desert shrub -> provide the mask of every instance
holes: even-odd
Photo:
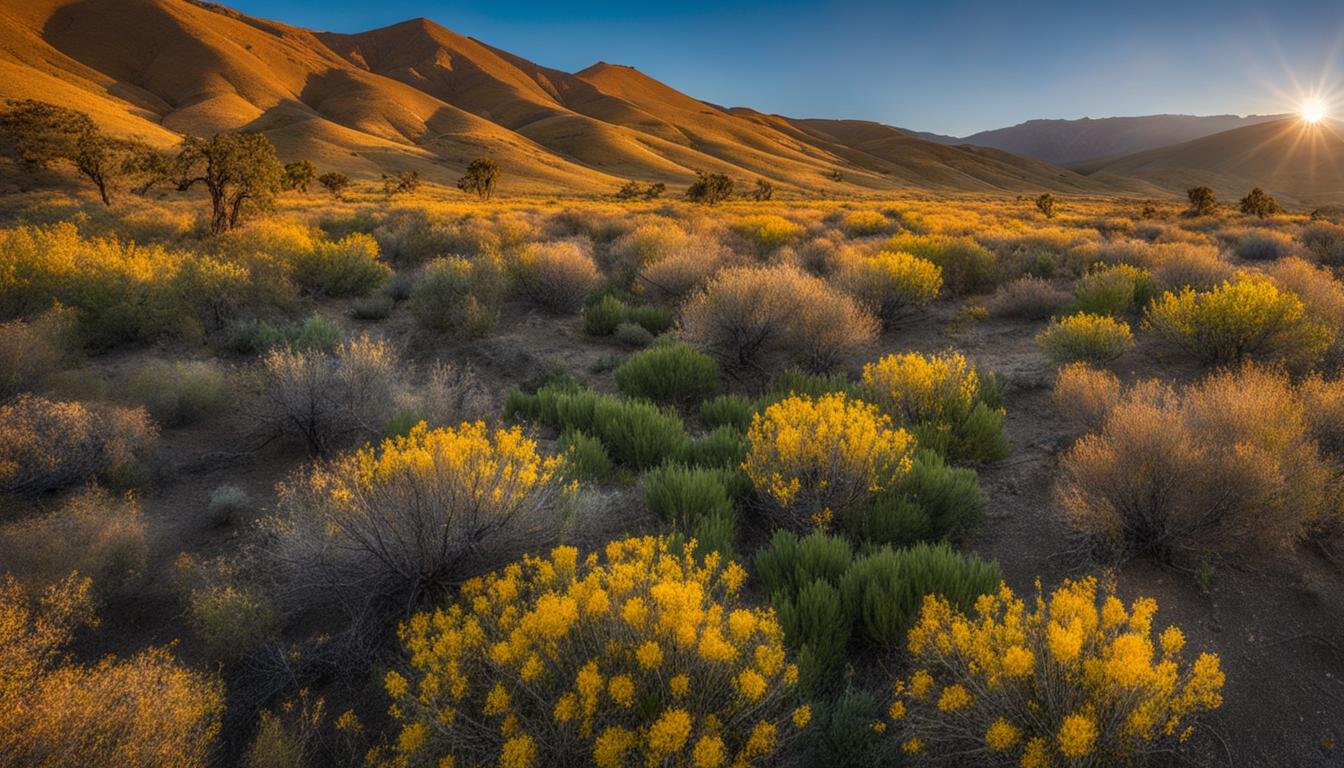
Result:
[[[380,260],[377,241],[369,234],[353,233],[338,241],[316,240],[309,251],[300,253],[292,262],[293,276],[298,284],[308,290],[332,297],[366,296],[382,285],[391,274],[391,269]]]
[[[1312,437],[1326,455],[1337,458],[1344,458],[1344,379],[1328,379],[1316,373],[1301,382],[1297,392],[1303,407],[1303,414]]]
[[[277,625],[274,613],[261,597],[253,592],[230,584],[221,584],[194,590],[188,598],[188,622],[210,659],[221,661],[235,661],[243,657],[274,635]]]
[[[1225,233],[1234,243],[1233,250],[1237,257],[1242,259],[1270,261],[1289,256],[1297,249],[1291,234],[1263,228],[1248,228]]]
[[[1177,626],[1156,632],[1152,622],[1158,605],[1143,597],[1126,608],[1109,587],[1100,591],[1095,578],[1065,582],[1048,597],[1041,593],[1032,607],[1004,586],[994,595],[980,599],[969,616],[939,596],[927,597],[908,640],[915,671],[897,682],[889,716],[906,752],[932,764],[1010,766],[1142,764],[1187,737],[1200,714],[1221,707],[1224,676],[1217,656],[1205,653],[1188,663],[1181,654],[1186,640]]]
[[[611,243],[599,264],[615,284],[628,287],[638,274],[648,266],[683,250],[687,245],[689,238],[686,232],[674,222],[667,220],[658,220],[638,225]]]
[[[733,231],[742,238],[758,253],[765,254],[776,250],[795,241],[802,233],[802,228],[797,224],[783,217],[771,213],[743,217],[732,225]]]
[[[266,521],[267,551],[286,594],[300,601],[332,602],[351,611],[367,610],[383,597],[407,600],[518,558],[524,551],[555,541],[565,520],[564,458],[543,456],[519,428],[491,430],[480,422],[447,429],[429,429],[421,423],[408,434],[318,464],[281,485],[278,513]]]
[[[43,515],[20,519],[0,527],[0,557],[6,571],[23,577],[29,585],[49,586],[57,583],[72,571],[91,578],[97,595],[103,598],[125,594],[135,589],[142,583],[149,556],[146,528],[134,497],[116,498],[95,486],[65,500],[58,509]]]
[[[1247,215],[1254,215],[1261,219],[1283,213],[1283,209],[1277,201],[1271,195],[1256,187],[1240,200],[1239,205],[1240,212]]]
[[[580,431],[571,429],[562,433],[557,443],[557,452],[565,458],[566,467],[571,476],[579,480],[588,480],[599,479],[609,474],[612,466],[611,461],[600,439],[588,435]]]
[[[1003,579],[997,562],[984,562],[977,556],[965,557],[953,551],[945,544],[936,545],[920,544],[907,549],[893,550],[885,547],[855,560],[840,579],[840,591],[846,614],[853,624],[856,635],[877,649],[894,650],[904,643],[907,631],[914,623],[926,596],[935,595],[960,609],[969,609],[983,595],[994,592]]]
[[[625,322],[640,326],[654,336],[660,335],[670,329],[673,323],[672,315],[666,308],[646,305],[627,306],[623,316]]]
[[[642,348],[654,343],[655,337],[648,330],[641,326],[630,322],[622,322],[616,328],[612,336],[613,340],[625,346],[635,348]]]
[[[241,353],[257,353],[279,347],[330,352],[336,349],[344,338],[344,332],[339,323],[325,316],[314,314],[302,320],[275,325],[266,321],[254,321],[241,324],[234,329],[227,346]]]
[[[1116,317],[1122,315],[1134,307],[1146,305],[1155,292],[1154,278],[1146,270],[1126,264],[1113,265],[1096,265],[1076,281],[1072,308],[1074,312]]]
[[[950,467],[937,452],[921,448],[914,454],[909,471],[892,485],[872,495],[870,499],[842,513],[840,519],[842,527],[852,540],[878,545],[888,544],[900,546],[923,541],[939,540],[962,533],[981,519],[985,498],[980,490],[976,473],[971,469]]]
[[[1050,318],[1063,308],[1070,300],[1070,295],[1046,279],[1028,276],[1022,277],[1000,286],[988,300],[986,306],[990,314],[995,317],[1012,317],[1031,320],[1042,320]]]
[[[1061,367],[1057,373],[1052,393],[1052,400],[1056,409],[1070,425],[1080,429],[1091,430],[1100,427],[1108,413],[1121,400],[1122,388],[1119,379],[1111,372],[1093,368],[1084,363],[1074,362]]]
[[[684,456],[687,462],[695,466],[738,470],[747,456],[748,445],[745,433],[733,426],[726,425],[715,428],[705,435],[691,441],[687,446]],[[746,488],[750,490],[750,481],[746,480]]]
[[[617,298],[608,294],[601,297],[595,302],[589,305],[584,314],[584,329],[587,334],[593,336],[609,336],[624,322],[625,310],[624,304]]]
[[[736,394],[724,394],[705,401],[700,406],[700,416],[705,425],[711,428],[729,426],[744,432],[749,428],[755,405],[754,401],[744,395]]]
[[[688,406],[709,396],[718,387],[718,367],[714,360],[689,345],[680,343],[659,344],[635,354],[613,372],[619,391],[630,397],[640,397],[662,403]]]
[[[390,315],[396,303],[395,299],[386,292],[359,298],[352,303],[349,314],[351,318],[364,321],[376,321],[385,319]]]
[[[543,765],[725,764],[770,761],[810,718],[810,709],[790,710],[788,702],[797,672],[780,643],[780,629],[769,611],[746,606],[737,595],[745,571],[712,555],[701,566],[690,553],[676,554],[665,540],[647,538],[610,542],[602,555],[580,559],[575,548],[559,547],[548,557],[531,557],[501,572],[467,582],[457,602],[432,614],[419,614],[402,627],[401,638],[410,656],[408,673],[390,672],[385,681],[401,731],[389,758],[431,762],[451,757],[464,764]],[[465,632],[479,635],[479,642],[458,642]]]
[[[782,523],[793,528],[826,527],[835,515],[895,482],[909,470],[915,441],[906,430],[893,428],[890,419],[870,404],[833,394],[814,399],[792,395],[754,416],[748,433],[749,451],[743,467],[756,489],[772,502]]]
[[[638,469],[653,467],[667,459],[682,456],[688,441],[682,421],[677,415],[647,402],[606,395],[564,384],[553,384],[540,388],[533,396],[513,391],[506,402],[504,413],[506,418],[522,416],[538,420],[558,430],[579,430],[598,438],[617,462]]]
[[[696,290],[701,289],[724,264],[731,254],[714,238],[707,236],[696,236],[677,251],[645,266],[636,276],[636,287],[652,299],[673,303],[679,303]]]
[[[243,489],[235,485],[223,484],[215,488],[212,492],[208,502],[208,510],[210,518],[215,524],[222,525],[232,524],[240,519],[253,508],[253,501],[248,493]]]
[[[733,514],[733,507],[722,479],[722,471],[686,466],[674,463],[661,466],[644,474],[641,481],[642,492],[646,506],[662,520],[672,524],[677,531],[690,532],[705,516],[728,516]]]
[[[434,259],[422,268],[409,300],[412,314],[423,327],[436,332],[458,331],[471,336],[481,336],[490,332],[497,319],[502,283],[498,259],[482,254],[473,260],[460,257],[443,257]]]
[[[684,336],[714,355],[723,367],[735,372],[766,374],[794,363],[816,371],[831,368],[857,349],[874,341],[879,324],[852,300],[818,279],[791,267],[738,267],[720,271],[704,290],[687,301],[682,310]]]
[[[0,401],[21,391],[31,391],[42,384],[47,378],[60,370],[70,355],[73,340],[74,318],[71,311],[56,307],[29,321],[16,320],[0,324]]]
[[[941,270],[931,262],[905,253],[896,253],[883,251],[871,257],[855,259],[846,263],[838,277],[838,283],[868,311],[879,319],[884,326],[891,327],[913,310],[924,307],[937,296],[942,284]]]
[[[870,399],[871,395],[862,385],[851,381],[845,373],[812,373],[793,368],[789,368],[773,376],[768,383],[764,394],[756,401],[755,408],[760,411],[766,406],[794,395],[800,395],[816,398],[829,394],[839,393],[855,399]]]
[[[1146,247],[1144,265],[1151,271],[1159,287],[1168,290],[1178,290],[1188,287],[1198,290],[1206,290],[1233,277],[1236,268],[1222,259],[1216,246],[1185,243],[1163,243]]]
[[[1344,285],[1334,278],[1329,269],[1316,266],[1302,258],[1290,257],[1275,262],[1266,268],[1266,274],[1282,290],[1296,295],[1303,303],[1307,315],[1313,320],[1328,328],[1344,328]],[[1332,360],[1344,360],[1344,338],[1337,332],[1326,356]]]
[[[863,383],[896,423],[910,430],[921,447],[937,451],[953,462],[972,462],[993,461],[1008,454],[1008,446],[1002,435],[1003,410],[999,406],[997,388],[992,378],[983,377],[960,353],[946,353],[927,357],[916,353],[886,356],[864,367]]]
[[[417,421],[425,421],[430,426],[454,426],[465,421],[476,421],[493,414],[495,409],[492,396],[473,368],[469,366],[436,361],[430,366],[424,381],[411,392],[403,394],[399,401],[404,411],[413,414]]]
[[[813,724],[803,732],[801,751],[805,765],[824,765],[836,768],[864,768],[884,764],[888,752],[885,735],[872,727],[881,717],[880,707],[872,694],[861,688],[848,688],[833,699],[823,698],[813,703]]]
[[[131,397],[142,403],[160,424],[171,428],[193,423],[222,409],[230,401],[230,391],[227,376],[223,368],[214,360],[182,360],[176,361],[152,360],[140,365],[129,378],[127,385]]]
[[[1333,267],[1344,266],[1344,225],[1323,221],[1315,221],[1304,226],[1299,235],[1301,243],[1311,257],[1323,265]]]
[[[1134,347],[1134,343],[1128,323],[1107,316],[1080,312],[1075,314],[1053,320],[1048,327],[1036,336],[1036,342],[1055,363],[1062,364],[1081,361],[1099,364],[1115,360]]]
[[[847,213],[841,220],[840,227],[849,237],[864,237],[882,234],[890,231],[892,227],[891,221],[880,212],[869,210],[860,210]]]
[[[19,495],[35,494],[88,481],[100,475],[117,475],[137,464],[153,444],[156,432],[143,409],[129,409],[95,404],[87,405],[77,402],[57,402],[33,395],[21,395],[0,408],[0,492]]]
[[[555,314],[574,314],[582,307],[587,297],[599,286],[600,276],[591,255],[576,240],[540,244],[532,244],[524,248],[514,267],[515,286],[528,300]]]
[[[1062,458],[1056,494],[1069,525],[1115,552],[1148,554],[1163,560],[1200,561],[1232,554],[1259,555],[1283,552],[1322,514],[1327,474],[1309,433],[1303,409],[1285,376],[1249,367],[1235,373],[1219,373],[1178,393],[1153,382],[1131,388],[1107,413],[1099,430],[1080,439]]]
[[[114,765],[135,768],[192,768],[208,766],[223,707],[223,685],[181,666],[165,648],[152,648],[124,660],[110,656],[90,667],[67,661],[64,653],[76,629],[95,620],[89,606],[89,580],[72,576],[49,588],[37,601],[29,597],[11,576],[0,582],[0,674],[0,750],[9,764],[49,768],[78,765]]]
[[[1303,303],[1296,295],[1280,289],[1265,277],[1244,273],[1204,293],[1185,288],[1179,293],[1166,293],[1151,305],[1145,315],[1144,328],[1162,341],[1172,345],[1208,364],[1233,363],[1249,357],[1305,366],[1315,362],[1334,341],[1335,331],[1310,318]]]
[[[379,434],[392,415],[395,405],[393,394],[401,371],[397,356],[387,344],[364,336],[344,343],[332,354],[288,348],[274,349],[263,358],[261,374],[262,401],[255,417],[261,429],[269,435],[297,439],[314,455],[326,455],[342,445],[369,439]]]
[[[941,269],[944,288],[953,295],[964,295],[974,293],[991,287],[995,279],[996,265],[993,254],[970,238],[902,233],[891,237],[884,246],[884,250],[907,253],[930,261]]]

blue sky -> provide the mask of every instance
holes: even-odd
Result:
[[[422,16],[544,65],[573,72],[598,60],[631,65],[693,96],[727,106],[741,105],[797,117],[865,118],[914,129],[961,135],[1036,118],[1067,118],[1168,113],[1205,114],[1287,112],[1312,90],[1334,95],[1344,80],[1344,1],[1277,0],[1077,2],[811,2],[740,0],[670,3],[607,0],[558,2],[445,2],[435,0],[225,0],[246,13],[313,28],[344,32],[360,31]]]

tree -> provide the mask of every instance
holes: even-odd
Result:
[[[351,186],[352,182],[350,178],[344,174],[339,172],[329,172],[321,175],[317,179],[318,183],[325,188],[331,193],[333,197],[339,200],[343,199],[344,192]]]
[[[460,178],[457,183],[458,188],[464,192],[477,194],[480,200],[489,200],[493,194],[500,172],[499,166],[491,159],[487,157],[475,159],[467,166],[465,175]]]
[[[178,192],[184,192],[199,183],[204,185],[209,193],[212,209],[210,232],[214,235],[235,228],[246,210],[264,210],[270,207],[281,188],[285,174],[270,140],[260,133],[240,132],[223,132],[210,139],[186,137],[174,164],[174,176]]]
[[[31,169],[48,168],[59,162],[69,162],[96,187],[104,205],[110,205],[110,192],[123,178],[149,168],[142,159],[157,156],[149,146],[140,141],[109,136],[100,131],[86,113],[35,100],[8,101],[10,108],[0,119],[9,153]]]
[[[632,180],[626,183],[617,191],[616,195],[617,199],[624,200],[631,200],[645,195],[645,190],[639,182]]]
[[[696,169],[697,178],[686,191],[686,198],[691,201],[711,205],[716,204],[731,197],[734,191],[734,182],[727,175],[718,173],[712,174]]]
[[[307,192],[310,185],[317,177],[316,167],[311,161],[301,160],[285,164],[284,169],[285,178],[284,183],[285,189]]]
[[[1243,214],[1256,216],[1263,219],[1269,216],[1283,213],[1283,209],[1274,198],[1258,187],[1256,187],[1240,200],[1240,210]]]
[[[755,186],[751,194],[753,199],[758,202],[768,201],[772,199],[774,192],[774,185],[769,181],[759,177],[755,182]]]
[[[1035,204],[1039,211],[1048,219],[1054,217],[1054,212],[1055,200],[1050,193],[1044,193],[1035,199]]]
[[[383,173],[381,177],[384,194],[390,197],[394,195],[413,192],[419,189],[423,181],[418,171],[402,171],[392,174]]]
[[[1213,190],[1205,185],[1188,189],[1187,194],[1190,204],[1189,214],[1197,216],[1210,215],[1216,210],[1217,204],[1216,196]]]
[[[649,185],[644,195],[647,200],[653,200],[662,197],[666,190],[666,185],[662,182],[656,182]]]

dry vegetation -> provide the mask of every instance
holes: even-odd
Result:
[[[1177,757],[1201,764],[1302,765],[1337,761],[1338,701],[1337,681],[1296,698],[1302,678],[1338,679],[1343,657],[1327,637],[1306,655],[1255,640],[1273,627],[1209,628],[1250,614],[1314,637],[1340,621],[1344,481],[1344,296],[1340,226],[1299,216],[1185,215],[1174,205],[1140,215],[1138,202],[1058,197],[1047,220],[1030,201],[995,198],[729,202],[464,200],[435,187],[385,200],[358,188],[278,198],[276,211],[214,237],[194,200],[95,202],[37,194],[8,200],[0,233],[0,737],[0,763],[44,766],[375,765],[872,765],[910,760],[952,765],[1137,765]],[[1247,657],[1299,674],[1271,704],[1286,716],[1258,720],[1269,676]]]

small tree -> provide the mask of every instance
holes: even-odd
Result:
[[[758,202],[768,201],[772,199],[774,192],[774,185],[769,181],[759,177],[755,182],[755,186],[751,194],[753,199]]]
[[[381,177],[384,194],[389,197],[400,194],[409,193],[418,190],[422,183],[422,178],[417,171],[410,170],[397,172],[392,174],[382,173]]]
[[[30,169],[47,168],[59,162],[69,162],[96,186],[103,204],[110,205],[110,192],[123,177],[136,173],[146,167],[141,158],[155,155],[144,142],[108,136],[100,131],[86,113],[35,100],[8,101],[10,108],[0,119],[9,153]]]
[[[210,139],[186,137],[174,165],[174,175],[178,192],[184,192],[199,183],[204,184],[210,196],[212,208],[210,232],[220,234],[237,226],[246,209],[264,210],[270,207],[283,182],[285,171],[277,158],[274,145],[263,134],[246,132],[223,132]]]
[[[317,176],[316,167],[310,160],[302,160],[284,164],[284,189],[307,192],[311,184]]]
[[[1246,196],[1241,199],[1239,205],[1241,213],[1248,215],[1254,215],[1262,219],[1274,215],[1283,213],[1283,209],[1274,198],[1258,187],[1251,190]]]
[[[1044,193],[1035,199],[1035,204],[1038,210],[1048,219],[1053,218],[1055,214],[1054,210],[1055,200],[1053,196],[1049,193]]]
[[[656,182],[649,185],[646,190],[644,195],[647,200],[657,199],[663,196],[666,190],[666,185],[662,182]]]
[[[625,200],[629,200],[641,197],[645,194],[645,190],[639,182],[632,180],[622,186],[616,194],[617,199]]]
[[[464,176],[459,179],[457,183],[458,188],[464,192],[476,194],[480,200],[489,200],[493,195],[497,181],[500,175],[500,168],[493,160],[487,157],[483,157],[472,161],[467,167]]]
[[[338,200],[344,199],[344,193],[351,186],[352,182],[350,178],[344,174],[339,172],[329,172],[321,175],[317,179],[318,183],[326,189],[332,196]]]
[[[1190,215],[1200,216],[1213,214],[1217,207],[1217,201],[1215,192],[1207,186],[1197,186],[1186,191],[1190,204]]]
[[[734,182],[727,175],[718,173],[708,173],[696,169],[697,178],[686,191],[686,197],[689,201],[713,205],[730,198],[734,191]]]

